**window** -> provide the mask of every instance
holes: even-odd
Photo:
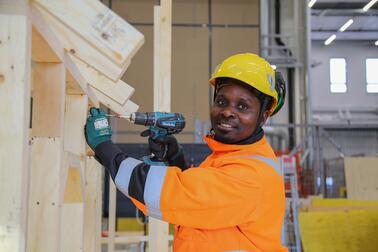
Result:
[[[330,61],[330,91],[333,93],[344,93],[347,91],[346,80],[346,62],[345,58],[331,58]]]
[[[371,57],[370,59],[366,59],[366,80],[367,84],[366,88],[368,93],[378,93],[378,58],[372,59]]]

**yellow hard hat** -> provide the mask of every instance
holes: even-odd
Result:
[[[241,81],[251,86],[259,91],[264,94],[273,98],[272,106],[269,109],[269,114],[272,115],[276,108],[278,101],[278,94],[275,83],[276,79],[275,71],[268,62],[264,59],[255,54],[249,53],[245,53],[243,54],[238,54],[231,56],[223,61],[217,68],[212,75],[211,79],[209,81],[214,87],[216,83],[216,79],[224,77],[236,79]]]

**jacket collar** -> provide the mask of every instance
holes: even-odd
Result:
[[[252,147],[256,148],[260,148],[258,147],[264,145],[267,143],[266,137],[264,136],[258,141],[254,143],[250,144],[241,144],[243,145],[237,144],[227,144],[219,142],[214,139],[213,135],[208,135],[204,137],[204,139],[207,143],[210,149],[214,152],[228,152],[249,149]]]

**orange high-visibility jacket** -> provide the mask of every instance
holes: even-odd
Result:
[[[142,210],[145,214],[177,225],[177,231],[174,238],[173,248],[174,252],[217,252],[230,251],[275,252],[287,252],[286,248],[282,246],[280,240],[285,208],[285,200],[283,176],[277,159],[265,137],[253,144],[241,145],[233,145],[220,143],[209,137],[204,138],[213,152],[199,167],[182,171],[177,167],[148,166],[138,160],[131,158],[126,158],[121,164],[115,179],[116,185],[125,195],[129,196],[137,207]]]

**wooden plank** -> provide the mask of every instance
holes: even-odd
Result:
[[[0,14],[13,15],[27,15],[28,7],[28,1],[24,0],[1,0],[0,3]]]
[[[61,216],[62,220],[61,229],[61,238],[60,236],[61,244],[61,252],[82,252],[83,246],[83,214],[84,208],[83,203],[73,203],[69,204],[62,204],[62,210]]]
[[[32,136],[38,136],[57,137],[63,135],[63,122],[64,114],[65,92],[65,69],[62,63],[35,63],[33,69],[33,107],[32,130]]]
[[[341,251],[356,252],[360,251],[373,252],[378,251],[378,240],[375,238],[378,237],[378,210],[354,210],[352,211],[324,212],[304,212],[299,214],[300,230],[303,247],[305,252],[336,251]]]
[[[101,237],[102,215],[102,177],[103,167],[92,157],[87,157],[86,162],[86,172],[85,179],[86,177],[85,190],[84,219],[84,237],[83,252],[101,252]]]
[[[172,0],[162,0],[160,7],[155,5],[154,10],[154,111],[162,111],[169,112],[171,108],[171,38]],[[149,251],[160,252],[168,251],[168,223],[159,220],[151,217],[149,217]]]
[[[108,96],[109,98],[122,105],[129,99],[134,92],[134,88],[130,86],[126,83],[121,80],[114,82],[102,74],[80,60],[73,56],[71,58],[78,68],[89,85]]]
[[[131,59],[144,42],[144,38],[142,34],[104,5],[98,1],[94,0],[83,0],[79,1],[71,0],[58,0],[54,1],[48,0],[35,0],[35,2],[41,6],[61,22],[68,28],[75,33],[85,39],[88,44],[104,54],[111,60],[119,65],[123,65],[127,61]]]
[[[41,62],[60,63],[61,61],[54,51],[52,50],[46,41],[38,31],[33,26],[32,31],[32,60],[36,62]]]
[[[63,203],[78,203],[83,202],[83,196],[81,180],[80,167],[69,167],[68,170],[67,180],[65,184],[65,189]]]
[[[65,122],[64,129],[65,127],[64,142],[64,150],[80,156],[81,159],[84,160],[85,151],[86,143],[83,131],[87,116],[88,101],[88,97],[85,95],[66,95],[65,114]]]
[[[66,94],[73,95],[84,95],[85,93],[81,88],[77,81],[75,79],[69,71],[66,71]]]
[[[108,244],[107,248],[108,248],[107,252],[114,252],[115,250],[115,244],[114,240],[115,238],[116,210],[116,194],[117,190],[115,185],[111,178],[109,178],[109,206],[108,227]]]
[[[65,183],[62,191],[64,192],[61,220],[63,224],[62,226],[60,240],[61,238],[61,251],[82,251],[83,247],[84,204],[85,162],[86,161],[85,152],[86,145],[83,130],[86,121],[88,102],[88,97],[85,95],[66,95],[64,134],[64,140],[65,160],[66,164],[62,173],[62,179],[65,179]]]
[[[50,24],[45,21],[41,14],[39,10],[32,5],[31,5],[30,9],[30,13],[33,24],[36,29],[43,37],[46,41],[50,47],[64,64],[67,69],[74,78],[81,88],[88,96],[91,100],[93,104],[99,105],[98,101],[94,94],[89,90],[87,90],[87,83],[82,75],[70,58],[66,56],[65,50],[63,46],[58,39],[55,34],[51,29]]]
[[[63,145],[61,138],[57,138],[38,137],[32,139],[31,146],[31,167],[29,191],[28,234],[28,251],[34,252],[43,251],[59,251],[60,243],[59,237],[60,235],[60,216],[61,212],[60,195],[60,184],[61,182],[60,173],[62,165]]]
[[[378,200],[378,157],[348,157],[344,159],[344,165],[347,191],[347,195],[348,199],[361,200]]]
[[[0,126],[0,221],[0,251],[13,251],[18,252],[25,251],[26,241],[27,222],[26,218],[27,214],[27,191],[29,164],[29,149],[28,140],[29,136],[30,94],[30,68],[31,54],[30,50],[31,38],[31,28],[26,16],[0,15],[0,112],[2,119]],[[3,5],[1,1],[0,8],[3,11],[9,11]],[[21,7],[27,3],[24,1],[18,1]]]
[[[88,90],[91,90],[101,103],[110,109],[117,114],[123,114],[130,113],[134,112],[138,110],[139,106],[130,100],[129,100],[123,105],[121,105],[110,98],[103,93],[94,88],[90,86],[89,85]]]
[[[37,18],[40,23],[48,24],[48,26],[52,31],[53,34],[61,45],[64,50],[73,54],[80,59],[93,67],[93,68],[102,73],[112,80],[117,81],[122,77],[128,66],[128,62],[121,66],[118,65],[106,57],[100,52],[96,49],[88,45],[88,43],[80,36],[73,32],[67,27],[60,22],[49,13],[33,2],[31,6],[33,17],[33,24],[35,24],[35,18]],[[45,34],[38,29],[44,36],[46,38]]]

